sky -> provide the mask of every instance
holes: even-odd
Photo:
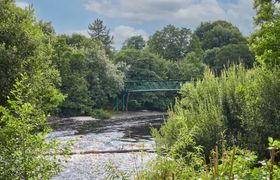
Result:
[[[88,25],[97,18],[101,19],[114,37],[114,48],[120,49],[124,41],[128,38],[135,35],[142,35],[146,41],[155,31],[160,30],[168,24],[172,24],[178,27],[186,27],[193,30],[202,22],[220,20],[226,20],[237,26],[246,37],[254,30],[253,17],[255,13],[253,9],[253,0],[16,0],[17,6],[24,8],[30,5],[34,7],[36,17],[40,20],[51,22],[58,34],[67,34],[78,33],[88,35]]]

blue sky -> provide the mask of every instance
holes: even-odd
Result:
[[[30,4],[34,7],[37,18],[46,21],[51,21],[57,33],[61,34],[63,33],[70,34],[75,32],[87,35],[87,30],[88,24],[98,18],[102,19],[111,32],[114,37],[114,46],[119,50],[124,40],[134,35],[141,35],[146,39],[156,31],[161,29],[168,24],[173,24],[179,27],[186,27],[194,30],[202,21],[212,21],[220,19],[229,21],[240,28],[241,32],[247,36],[253,31],[254,27],[252,18],[254,15],[253,5],[251,0],[17,0],[17,5],[24,8]]]

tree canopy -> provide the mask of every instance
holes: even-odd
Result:
[[[60,76],[52,61],[52,46],[46,42],[47,37],[46,28],[43,28],[42,23],[37,22],[34,16],[33,10],[29,8],[23,9],[17,7],[13,1],[0,1],[0,77],[0,104],[5,105],[11,89],[18,78],[23,74],[28,77],[26,83],[31,85],[32,89],[27,99],[30,103],[47,111],[55,107],[63,100],[63,96],[56,87],[60,85]]]
[[[86,37],[81,35],[74,34],[71,36],[63,35],[57,37],[57,41],[55,45],[55,61],[60,72],[62,79],[61,91],[68,96],[60,106],[61,114],[69,116],[72,115],[90,115],[93,109],[103,107],[107,105],[108,101],[112,99],[123,87],[123,73],[119,71],[115,65],[113,65],[106,55],[104,49],[97,43]]]
[[[148,45],[148,49],[152,52],[158,54],[165,59],[170,60],[177,61],[184,58],[188,52],[194,50],[190,47],[195,47],[191,44],[196,42],[191,41],[193,38],[191,30],[187,28],[178,28],[172,25],[166,25],[162,30],[158,31],[155,32],[149,39],[147,43]]]
[[[122,49],[132,48],[136,49],[141,50],[145,47],[146,42],[145,41],[141,35],[136,35],[138,36],[133,36],[129,38],[126,40],[125,41],[123,44],[123,45]]]
[[[234,26],[230,23],[226,21],[217,21],[213,22],[208,22],[202,23],[196,28],[195,33],[199,38],[201,42],[202,47],[204,50],[211,49],[217,47],[221,47],[225,45],[232,44],[246,44],[246,40],[241,33],[238,28]]]

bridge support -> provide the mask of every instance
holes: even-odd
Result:
[[[121,109],[124,113],[124,111],[128,111],[128,109],[129,97],[130,93],[123,93],[120,95],[115,97],[114,103],[114,107],[113,110],[115,111],[119,111],[119,106],[121,106]]]
[[[124,113],[125,109],[125,98],[126,94],[123,94],[122,97],[122,110]]]
[[[126,111],[128,111],[128,107],[129,97],[130,93],[128,93],[126,97]]]

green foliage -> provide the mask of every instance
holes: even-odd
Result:
[[[47,37],[46,28],[43,28],[42,23],[37,22],[34,16],[33,10],[29,8],[24,9],[24,10],[16,6],[14,1],[6,0],[0,2],[0,82],[0,104],[5,106],[8,103],[6,98],[9,94],[17,78],[19,78],[20,74],[24,74],[28,77],[26,81],[31,84],[32,89],[30,93],[26,98],[25,101],[30,103],[37,108],[44,110],[45,112],[50,110],[57,106],[64,98],[60,92],[56,88],[60,82],[59,72],[55,68],[51,60],[52,52],[52,48],[50,44],[48,44]]]
[[[211,48],[213,49],[209,49],[204,52],[203,58],[203,62],[207,65],[212,69],[216,69],[214,68],[216,64],[215,65],[216,57],[217,55],[220,50],[220,48]]]
[[[113,39],[113,36],[110,36],[110,31],[103,23],[103,21],[97,18],[93,23],[89,24],[88,28],[89,30],[89,34],[94,41],[101,42],[103,47],[108,55],[111,55],[112,51],[112,47],[111,47]]]
[[[223,67],[223,65],[228,67],[233,64],[243,63],[246,68],[252,68],[253,66],[254,58],[253,54],[249,51],[249,47],[247,45],[243,44],[228,44],[230,45],[223,46],[217,54],[215,63],[216,65],[216,69],[220,71]]]
[[[242,35],[238,28],[234,26],[230,23],[226,21],[217,21],[210,23],[211,22],[201,23],[201,24],[195,31],[195,33],[199,38],[201,42],[202,47],[204,50],[211,49],[217,47],[221,47],[225,45],[232,44],[246,44],[246,40]]]
[[[167,78],[167,73],[166,75],[167,69],[167,65],[166,61],[156,55],[151,53],[147,51],[141,51],[134,49],[124,49],[119,52],[115,57],[115,62],[116,64],[120,63],[124,63],[129,67],[127,71],[125,77],[126,75],[127,80],[158,80]]]
[[[206,163],[201,147],[197,146],[190,134],[181,134],[180,139],[176,145],[171,148],[171,151],[164,155],[160,155],[156,160],[151,162],[146,169],[136,179],[206,179],[269,179],[280,179],[280,168],[278,164],[272,163],[268,160],[264,160],[257,166],[257,157],[255,153],[235,146],[231,147],[226,147],[224,143],[220,151],[217,147],[212,152],[209,158],[211,163]],[[279,141],[270,140],[275,144],[279,143]],[[279,146],[275,149],[275,150],[279,150]],[[275,155],[270,157],[275,159]],[[183,146],[184,151],[180,150]]]
[[[245,144],[249,144],[254,149],[259,152],[265,150],[265,144],[267,136],[274,137],[279,139],[280,135],[279,128],[280,118],[279,114],[280,110],[280,98],[279,94],[280,88],[279,76],[280,74],[279,70],[275,68],[271,70],[264,68],[259,68],[252,72],[253,73],[254,81],[246,86],[246,94],[243,95],[244,101],[246,103],[242,109],[244,112],[242,116],[242,126],[245,130],[244,138],[243,136],[242,140]]]
[[[108,104],[123,87],[123,75],[112,62],[110,62],[103,49],[99,45],[88,38],[79,35],[68,36],[64,35],[59,37],[58,36],[55,46],[56,53],[55,60],[60,71],[62,79],[61,91],[67,95],[66,99],[60,107],[63,115],[71,116],[72,115],[90,115],[92,108],[99,108]]]
[[[254,19],[259,26],[259,30],[251,36],[252,48],[257,55],[257,60],[262,64],[269,65],[262,67],[256,67],[255,69],[246,71],[243,66],[233,66],[226,70],[222,71],[221,77],[217,78],[210,71],[206,71],[203,79],[194,83],[186,84],[181,93],[183,97],[177,101],[174,107],[169,113],[169,119],[159,131],[155,130],[153,132],[161,156],[152,164],[151,169],[148,174],[157,177],[174,179],[174,173],[177,179],[187,179],[191,178],[210,179],[280,179],[280,171],[279,164],[274,161],[280,147],[280,142],[271,138],[265,139],[268,137],[280,138],[279,129],[280,96],[279,95],[280,86],[279,81],[279,68],[270,68],[276,65],[280,56],[276,47],[279,16],[279,0],[272,1],[254,0],[257,11],[257,17]],[[226,58],[236,59],[236,53],[247,54],[246,46],[243,47],[233,39],[233,43],[226,38],[233,33],[231,27],[225,31],[221,29],[228,26],[222,22],[223,26],[213,27],[211,23],[202,24],[195,33],[206,42],[202,42],[203,49],[208,49],[205,54],[207,63],[215,66],[218,60],[222,62]],[[194,148],[198,146],[204,148],[204,154],[210,155],[210,162],[200,164],[201,160],[201,156],[189,165],[189,161],[196,156],[188,156],[189,151],[199,155]],[[257,164],[257,159],[264,159],[268,153],[265,147],[268,141],[271,161],[264,160]],[[224,140],[221,147],[222,151],[218,151],[218,145],[211,153],[210,148],[215,146],[220,140]],[[184,168],[194,165],[199,165],[186,172],[192,172],[191,176],[185,175]],[[236,144],[242,147],[225,148],[225,140],[230,146]],[[224,44],[213,37],[224,37],[226,44]],[[217,44],[224,47],[213,49]],[[185,157],[183,163],[181,163],[181,157]],[[194,142],[189,148],[189,142],[193,141]],[[163,173],[168,176],[159,176]],[[189,139],[189,141],[185,141],[181,139]],[[227,45],[228,44],[238,44],[240,45]],[[173,177],[169,175],[173,173]],[[256,154],[260,155],[258,158]]]
[[[220,74],[221,70],[226,67],[227,69],[230,65],[235,64],[242,63],[244,64],[246,68],[252,68],[253,66],[254,61],[254,57],[252,53],[250,51],[248,46],[244,44],[230,44],[224,46],[220,48],[215,48],[207,50],[206,51],[204,55],[204,63],[206,64],[214,71],[218,74]]]
[[[90,93],[88,89],[89,85],[86,79],[88,68],[84,52],[76,48],[73,48],[65,43],[67,39],[63,37],[58,37],[55,46],[55,54],[54,59],[60,72],[62,80],[62,84],[60,88],[63,93],[67,95],[65,101],[60,105],[60,109],[62,114],[70,116],[77,115],[81,115],[89,113],[91,109],[95,102],[91,98]]]
[[[113,103],[113,99],[119,91],[120,92],[123,88],[124,84],[123,80],[124,76],[122,72],[118,70],[116,66],[109,60],[102,49],[97,49],[91,48],[93,49],[89,49],[89,54],[88,52],[87,57],[89,64],[88,63],[90,72],[87,77],[90,86],[89,88],[94,100],[96,101],[96,105],[95,107],[99,108],[105,105],[111,100]]]
[[[129,176],[123,171],[119,169],[118,168],[115,164],[111,163],[107,163],[109,164],[106,164],[106,179],[110,180],[114,180],[118,179],[123,180],[128,180],[129,178]]]
[[[102,109],[96,109],[92,111],[91,116],[98,119],[110,119],[112,117],[112,113],[106,110]]]
[[[208,69],[202,81],[198,80],[195,85],[195,83],[188,83],[184,85],[181,92],[182,98],[181,100],[177,100],[174,107],[169,111],[169,117],[167,122],[161,128],[158,133],[154,133],[158,147],[171,146],[176,143],[182,132],[183,131],[189,130],[189,132],[196,133],[196,139],[198,143],[204,145],[202,146],[207,146],[207,150],[210,151],[220,137],[219,138],[220,132],[224,129],[222,121],[222,112],[219,106],[217,98],[218,96],[218,92],[217,81],[214,76]]]
[[[146,43],[145,42],[145,41],[141,35],[135,35],[137,36],[133,36],[129,38],[126,40],[125,41],[123,44],[123,45],[122,49],[126,49],[130,48],[134,49],[141,50],[144,48]]]
[[[47,134],[51,131],[46,125],[46,118],[43,111],[36,109],[29,103],[25,102],[25,98],[27,97],[26,90],[30,88],[31,84],[26,84],[26,79],[23,75],[23,80],[15,83],[14,88],[11,92],[11,96],[8,100],[8,106],[6,107],[0,106],[0,115],[1,113],[0,122],[1,127],[0,130],[0,179],[50,179],[61,171],[59,165],[60,159],[56,156],[62,152],[67,153],[69,149],[62,148],[57,148],[58,142],[54,140],[46,140]]]
[[[188,54],[187,57],[182,60],[177,62],[165,60],[154,54],[148,51],[144,50],[142,51],[134,49],[122,49],[115,57],[115,63],[125,72],[126,80],[167,80],[174,79],[189,80],[194,79],[201,78],[205,67],[202,61],[201,55],[200,55],[193,51]],[[134,100],[129,102],[129,106],[133,109],[144,107],[148,109],[161,110],[166,110],[168,106],[174,102],[174,98],[176,95],[176,93],[161,92],[159,93],[131,94],[129,98]]]
[[[206,173],[205,170],[207,169],[201,147],[196,145],[192,138],[188,137],[187,135],[181,134],[181,141],[176,144],[172,150],[165,155],[159,155],[156,160],[150,162],[147,166],[147,170],[142,172],[137,179],[145,179],[149,180],[158,179],[193,179],[206,177]],[[189,151],[183,150],[181,149],[185,149],[189,147]]]
[[[172,69],[171,70],[170,64],[175,64],[174,62],[170,62],[158,57],[158,56],[151,53],[146,50],[142,51],[134,49],[125,49],[116,54],[115,62],[118,66],[122,65],[122,69],[124,69],[126,78],[127,81],[136,80],[157,80],[172,79],[174,76],[173,72],[179,73]],[[166,110],[168,106],[172,103],[175,95],[174,93],[162,92],[157,93],[153,93],[131,94],[129,104],[130,110],[135,110],[140,109],[144,107],[147,109],[160,110]]]
[[[193,51],[193,47],[197,47],[199,45],[194,45],[194,43],[198,43],[196,38],[193,38],[192,34],[190,30],[186,28],[176,28],[176,27],[172,25],[168,25],[165,27],[160,31],[156,31],[156,33],[150,37],[150,38],[147,43],[148,45],[148,49],[152,52],[156,54],[158,54],[165,59],[170,60],[177,61],[184,58],[188,52]]]
[[[263,155],[266,144],[266,137],[270,136],[280,138],[279,129],[280,96],[279,95],[280,85],[278,80],[279,72],[275,70],[273,71],[262,68],[258,68],[248,71],[242,66],[234,66],[225,71],[223,71],[220,78],[216,78],[208,69],[205,73],[203,79],[192,83],[188,83],[184,85],[181,92],[182,98],[177,100],[175,105],[169,112],[169,118],[165,125],[155,134],[156,140],[159,147],[163,147],[167,145],[170,147],[179,140],[179,136],[182,132],[187,130],[194,133],[194,138],[198,145],[202,145],[205,149],[205,153],[209,154],[211,148],[222,138],[221,134],[225,133],[225,137],[229,144],[237,144],[243,147],[247,147]]]
[[[198,79],[202,78],[205,67],[205,66],[203,63],[201,55],[194,52],[189,52],[185,59],[178,63],[179,69],[179,74],[173,79],[178,79],[187,80]],[[173,73],[176,74],[176,72]]]
[[[251,49],[255,52],[257,61],[261,64],[269,66],[269,67],[278,66],[280,61],[280,51],[278,46],[279,42],[280,34],[280,15],[279,0],[270,0],[266,1],[262,0],[254,0],[254,6],[256,10],[255,24],[259,26],[256,31],[250,36]]]
[[[230,23],[226,21],[216,21],[214,22],[206,22],[201,24],[195,31],[195,34],[200,38],[202,48],[205,50],[203,57],[203,61],[214,71],[215,71],[218,76],[223,68],[228,67],[232,64],[236,64],[242,62],[246,68],[252,68],[254,61],[254,56],[249,50],[246,39],[243,36],[237,27],[234,26]]]

